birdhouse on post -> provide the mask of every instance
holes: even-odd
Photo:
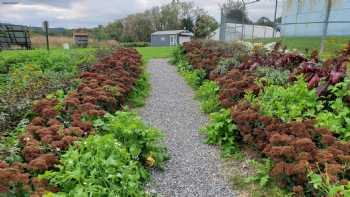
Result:
[[[81,47],[86,48],[88,45],[88,33],[79,31],[75,32],[73,34],[74,43],[79,47]]]

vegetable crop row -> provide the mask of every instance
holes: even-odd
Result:
[[[49,192],[57,192],[61,189],[55,186],[61,186],[63,191],[67,192],[68,185],[63,185],[58,181],[60,176],[65,181],[73,171],[66,171],[62,168],[72,168],[72,162],[79,162],[76,157],[85,157],[95,151],[111,151],[111,158],[123,154],[123,158],[114,158],[116,163],[106,164],[106,167],[124,168],[128,166],[132,168],[140,164],[128,164],[122,162],[138,162],[136,151],[142,151],[144,162],[149,162],[151,167],[156,161],[157,155],[156,146],[151,144],[158,139],[158,132],[150,130],[148,138],[140,141],[152,147],[146,147],[149,152],[143,152],[145,147],[133,143],[131,148],[128,144],[123,144],[123,140],[118,138],[118,133],[114,133],[116,138],[107,137],[88,138],[86,147],[96,146],[96,150],[83,150],[84,145],[73,146],[76,142],[90,135],[108,128],[105,124],[113,121],[114,116],[106,115],[122,108],[142,72],[142,63],[141,56],[133,49],[119,49],[110,56],[104,59],[99,63],[92,66],[88,71],[81,73],[80,82],[76,89],[63,96],[49,96],[34,103],[33,108],[35,115],[24,129],[24,133],[20,137],[20,155],[23,161],[17,160],[0,161],[0,192],[6,195],[23,196],[41,196]],[[86,189],[85,193],[81,190],[84,186],[76,187],[72,184],[68,186],[80,190],[68,191],[64,196],[73,196],[80,192],[84,196],[92,196],[95,189]],[[42,176],[49,179],[51,184],[45,179],[36,176],[48,170],[56,170],[59,163],[63,164],[58,174],[53,173]],[[121,122],[116,122],[106,134],[118,132],[117,128],[122,126]],[[113,150],[114,143],[121,141],[121,145],[115,145],[115,148],[124,145],[128,149],[128,153],[124,153],[123,147],[117,150]],[[100,184],[96,178],[96,185],[92,186],[102,189],[98,196],[103,196],[102,191],[109,193]],[[114,188],[112,194],[121,195],[125,190]],[[102,148],[104,140],[113,143],[108,147]],[[106,155],[95,155],[97,159],[103,159]],[[130,191],[130,196],[136,196],[140,193]],[[92,174],[83,178],[90,179],[95,176]],[[78,169],[81,164],[77,163],[73,165]],[[63,160],[59,162],[59,157],[64,154]],[[142,125],[135,120],[132,125],[137,124]],[[99,164],[91,163],[91,168]],[[147,131],[147,127],[143,125],[143,130]],[[124,126],[119,132],[129,127]],[[136,184],[132,182],[138,178],[129,183],[125,182],[125,184]],[[141,128],[135,128],[140,133]],[[123,139],[133,139],[128,136]],[[103,116],[109,117],[104,121]],[[144,175],[141,175],[140,179],[144,179]],[[117,160],[121,162],[119,167]],[[132,127],[129,132],[124,134],[130,134]],[[136,115],[129,115],[131,118]],[[127,187],[125,185],[119,187]]]
[[[222,145],[225,152],[234,152],[238,146],[246,145],[260,152],[262,157],[270,158],[273,162],[272,168],[269,175],[283,188],[287,189],[298,196],[345,196],[349,191],[349,173],[350,143],[341,141],[349,136],[348,115],[349,108],[348,101],[350,97],[347,75],[347,64],[349,63],[350,45],[340,52],[339,56],[322,62],[315,51],[309,59],[296,52],[288,52],[277,43],[271,47],[241,43],[236,43],[229,45],[212,42],[194,41],[186,44],[175,53],[173,62],[189,82],[201,90],[206,79],[216,83],[219,89],[217,93],[221,106],[228,109],[231,113],[231,120],[227,120],[227,110],[217,111],[211,115],[215,122],[206,129],[209,142]],[[337,127],[332,127],[335,123]]]

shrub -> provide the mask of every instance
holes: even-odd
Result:
[[[350,153],[348,147],[350,143],[341,142],[326,129],[315,127],[313,121],[308,120],[285,123],[275,118],[261,115],[256,108],[252,108],[248,103],[243,102],[231,109],[231,115],[242,137],[243,142],[261,151],[266,156],[270,158],[274,163],[270,175],[283,187],[300,195],[312,195],[314,192],[309,190],[309,182],[307,178],[308,170],[311,170],[319,174],[325,174],[330,177],[331,183],[342,182],[348,182],[348,177],[345,175]]]
[[[113,138],[113,135],[108,135],[104,136],[92,136],[72,147],[61,157],[60,163],[58,171],[48,171],[39,177],[43,179],[48,179],[51,184],[61,187],[61,192],[54,196],[94,196],[98,197],[107,196],[132,196],[136,197],[141,196],[145,196],[142,183],[148,178],[148,173],[137,161],[133,159],[132,153],[129,153],[128,149],[123,146],[119,141]]]
[[[219,98],[222,106],[227,107],[231,107],[241,100],[245,95],[246,93],[250,92],[254,94],[258,94],[260,90],[260,89],[256,83],[256,77],[252,72],[245,70],[232,69],[228,74],[222,77],[217,79],[218,83],[220,87],[220,91]]]
[[[194,97],[200,101],[201,105],[201,110],[206,113],[211,113],[220,110],[220,102],[218,96],[219,91],[219,87],[215,82],[211,81],[204,81],[202,85],[200,86],[196,92],[196,96]]]
[[[217,112],[210,114],[210,124],[201,130],[205,133],[207,134],[207,143],[212,144],[220,145],[223,151],[223,154],[227,156],[228,155],[236,153],[239,149],[238,150],[238,145],[236,139],[238,132],[237,128],[230,117],[230,111],[228,110],[223,109],[218,112]]]

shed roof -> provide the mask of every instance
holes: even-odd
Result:
[[[189,35],[193,35],[190,31],[186,30],[169,30],[167,31],[158,31],[151,34],[154,35],[167,35],[178,34],[185,33],[186,35],[191,34]]]

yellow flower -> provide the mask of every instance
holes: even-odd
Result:
[[[147,166],[152,167],[154,166],[156,161],[155,160],[152,156],[148,156],[146,159],[146,162]]]

